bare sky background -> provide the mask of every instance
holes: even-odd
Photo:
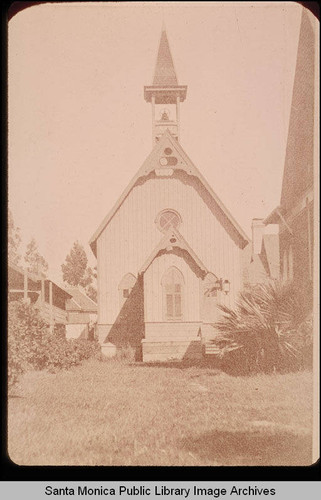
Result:
[[[143,85],[151,85],[163,18],[165,23],[179,83],[188,85],[187,100],[181,105],[181,144],[231,213],[249,235],[252,217],[264,217],[279,203],[302,6],[288,2],[197,2],[125,3],[89,2],[46,4],[31,7],[15,15],[9,23],[9,202],[16,224],[21,227],[24,246],[34,235],[39,245],[39,249],[49,263],[49,276],[61,282],[61,265],[76,239],[84,245],[91,263],[95,263],[87,241],[116,201],[151,150],[151,109],[143,98]]]

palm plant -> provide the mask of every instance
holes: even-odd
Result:
[[[220,354],[222,358],[230,358],[232,351],[235,359],[235,350],[244,368],[249,371],[260,370],[266,372],[284,369],[298,369],[302,364],[302,356],[303,348],[307,341],[306,334],[302,328],[305,321],[305,315],[299,296],[292,285],[285,285],[278,282],[270,282],[266,284],[260,284],[241,293],[235,309],[231,309],[223,305],[219,306],[223,314],[221,320],[215,324],[218,335],[214,342],[220,347]]]

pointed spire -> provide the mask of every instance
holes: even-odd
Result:
[[[177,86],[178,84],[177,78],[174,67],[172,56],[170,50],[167,36],[164,21],[163,23],[162,30],[158,53],[156,65],[153,82],[153,86]]]

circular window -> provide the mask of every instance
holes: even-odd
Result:
[[[181,223],[181,218],[179,214],[175,211],[173,210],[164,210],[157,216],[156,221],[155,221],[160,231],[165,232],[171,227],[173,227],[177,229],[180,225]]]
[[[168,147],[164,149],[165,156],[166,155],[171,155],[172,153],[172,149]]]

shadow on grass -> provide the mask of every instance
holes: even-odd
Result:
[[[203,359],[186,359],[188,360],[176,361],[165,361],[163,362],[159,361],[151,362],[129,363],[130,366],[144,367],[159,368],[173,368],[182,370],[191,368],[212,369],[214,375],[221,373],[221,370],[216,367],[211,360]]]
[[[299,435],[286,431],[273,432],[265,430],[260,432],[256,431],[217,431],[205,433],[188,440],[182,440],[179,444],[181,448],[199,458],[201,462],[211,463],[219,465],[234,466],[246,465],[257,466],[298,466],[311,465],[312,461],[312,435]]]

